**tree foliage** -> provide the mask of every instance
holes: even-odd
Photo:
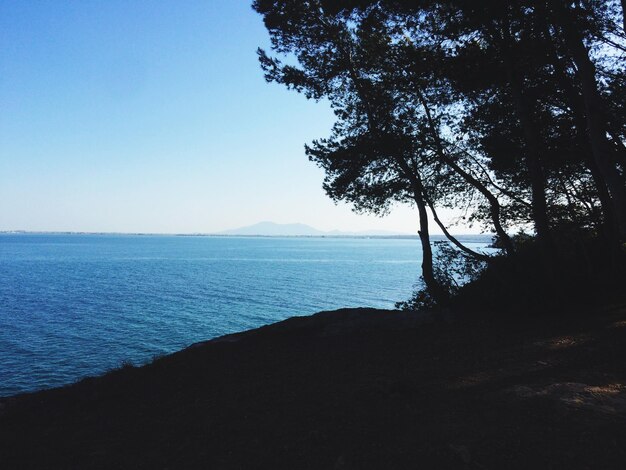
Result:
[[[626,42],[622,3],[615,0],[514,0],[507,2],[496,0],[329,1],[256,0],[252,6],[262,15],[272,41],[272,54],[259,49],[259,58],[267,80],[280,83],[312,99],[329,101],[337,119],[330,135],[305,146],[308,157],[325,171],[324,189],[331,199],[352,202],[355,210],[383,214],[395,203],[416,205],[423,253],[422,275],[434,303],[446,303],[452,292],[433,256],[429,233],[432,222],[438,225],[464,257],[479,262],[490,261],[453,238],[437,215],[440,208],[463,208],[469,220],[496,234],[511,267],[520,258],[510,232],[522,228],[533,229],[538,252],[536,269],[555,277],[564,257],[571,256],[562,240],[597,240],[607,248],[596,256],[604,257],[603,271],[620,259],[626,239],[626,82],[625,66]],[[598,274],[587,262],[588,276]]]

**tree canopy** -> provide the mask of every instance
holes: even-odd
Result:
[[[437,216],[440,208],[463,208],[467,220],[495,233],[510,266],[521,265],[520,244],[510,233],[524,229],[533,231],[537,268],[555,277],[564,257],[572,257],[574,251],[600,245],[592,258],[603,258],[600,264],[590,261],[585,268],[589,277],[613,268],[622,256],[626,235],[626,96],[624,2],[613,0],[514,0],[507,2],[496,0],[329,1],[256,0],[252,7],[262,15],[271,39],[272,51],[257,51],[267,80],[279,83],[312,99],[329,101],[337,118],[331,134],[306,146],[307,157],[325,170],[324,190],[333,199],[351,202],[356,210],[384,214],[395,202],[416,205],[423,253],[422,273],[430,298],[441,304],[451,295],[435,264],[430,239],[430,225],[437,224],[463,256],[481,262],[491,262],[455,239]]]

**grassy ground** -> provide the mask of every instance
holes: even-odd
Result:
[[[245,469],[266,468],[270,469],[563,468],[624,468],[626,460],[626,309],[622,307],[585,316],[551,318],[438,321],[413,315],[370,310],[345,310],[301,318],[201,344],[139,368],[129,367],[64,388],[15,397],[0,403],[0,467],[8,469],[46,468]]]

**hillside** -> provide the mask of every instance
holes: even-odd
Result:
[[[88,379],[74,385],[5,400],[0,406],[0,460],[5,468],[147,469],[210,468],[218,469],[287,468],[301,469],[530,468],[623,468],[626,455],[626,311],[624,307],[586,317],[555,318],[436,321],[431,316],[360,309],[321,313],[202,343],[140,368],[126,366],[103,377]]]

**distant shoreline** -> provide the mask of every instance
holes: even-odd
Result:
[[[0,235],[59,235],[76,236],[80,235],[99,236],[143,236],[166,237],[197,237],[220,238],[319,238],[342,239],[419,239],[418,235],[355,235],[328,234],[322,235],[268,235],[256,234],[252,235],[234,234],[204,233],[163,233],[129,232],[85,232],[63,231],[40,231],[7,230],[0,231]],[[461,237],[465,238],[470,237],[478,239],[489,239],[495,235],[492,234],[456,234],[455,237]],[[430,235],[434,241],[445,240],[445,235]]]

